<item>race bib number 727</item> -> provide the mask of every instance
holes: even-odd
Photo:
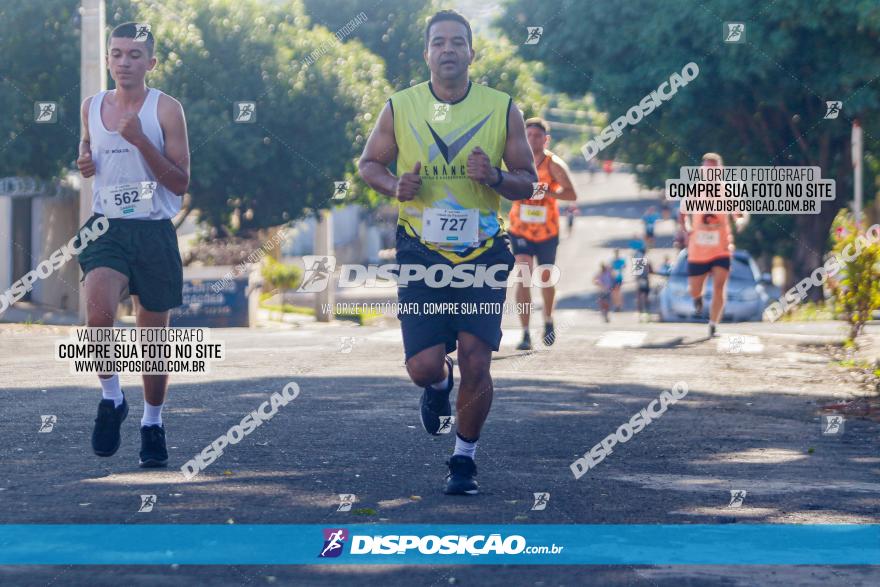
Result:
[[[423,211],[422,224],[422,237],[429,242],[441,244],[466,244],[478,242],[478,231],[479,213],[477,209],[456,210],[448,209],[428,208]]]

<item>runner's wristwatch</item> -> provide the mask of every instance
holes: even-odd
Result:
[[[488,187],[493,188],[495,188],[499,186],[503,181],[503,175],[502,171],[499,167],[495,166],[494,168],[498,173],[498,180],[492,184],[488,184]]]

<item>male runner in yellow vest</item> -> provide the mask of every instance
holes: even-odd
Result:
[[[431,71],[430,81],[393,94],[380,115],[359,162],[360,177],[375,190],[398,200],[397,262],[401,265],[398,296],[407,370],[413,383],[424,388],[421,400],[421,421],[427,432],[437,434],[449,425],[451,413],[449,398],[453,385],[453,365],[447,354],[457,349],[461,377],[456,406],[457,428],[455,452],[448,462],[446,494],[477,494],[475,457],[476,443],[492,403],[493,385],[490,373],[491,352],[499,347],[507,277],[514,261],[498,213],[501,195],[511,200],[530,198],[537,178],[521,114],[508,95],[470,81],[467,71],[475,56],[469,22],[457,12],[444,10],[434,15],[426,25],[424,57]],[[413,268],[424,270],[424,278],[417,280],[407,278]],[[438,303],[454,305],[452,310],[435,312]],[[397,177],[388,169],[395,162]],[[455,268],[455,280],[446,279]],[[499,169],[503,159],[508,171]]]

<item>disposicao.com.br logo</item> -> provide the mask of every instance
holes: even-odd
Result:
[[[455,534],[445,535],[408,535],[404,534],[374,535],[350,534],[346,528],[330,528],[323,531],[324,537],[323,546],[318,558],[338,557],[343,553],[346,540],[350,538],[349,555],[401,555],[418,553],[424,555],[469,555],[473,556],[488,555],[551,554],[560,554],[564,547],[555,545],[529,546],[523,536],[514,534],[504,537],[499,533],[468,535]]]

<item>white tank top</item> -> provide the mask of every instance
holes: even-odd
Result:
[[[102,188],[144,181],[158,181],[137,148],[127,141],[117,132],[107,130],[101,117],[101,106],[107,91],[102,91],[92,98],[89,109],[89,132],[92,157],[97,169],[93,183],[93,213],[104,214],[99,195]],[[158,103],[161,92],[153,88],[148,88],[148,93],[139,112],[139,117],[143,131],[148,139],[160,152],[164,153],[164,137],[158,118]],[[172,218],[180,210],[182,198],[176,195],[161,183],[157,183],[152,200],[152,210],[148,213],[134,217],[144,219],[159,220]]]

